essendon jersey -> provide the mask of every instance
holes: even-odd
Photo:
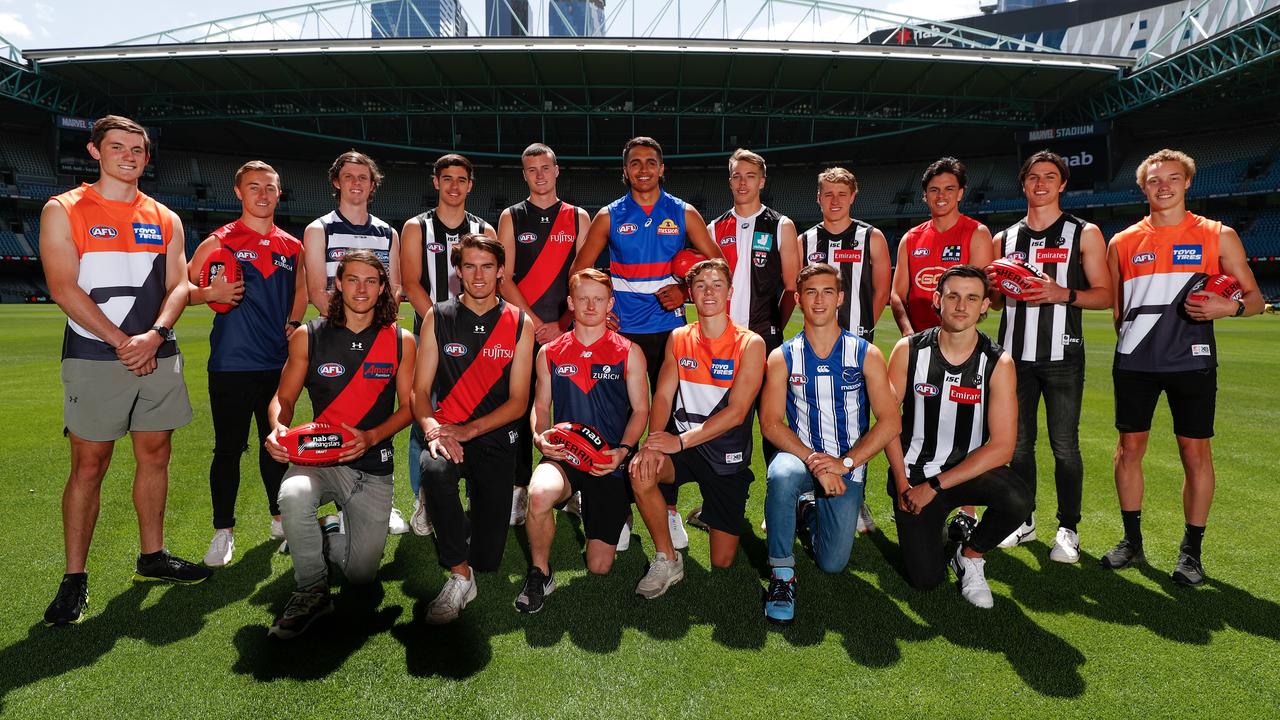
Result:
[[[1123,303],[1115,360],[1116,368],[1133,371],[1170,372],[1216,367],[1216,344],[1212,322],[1191,320],[1185,313],[1184,302],[1194,285],[1208,275],[1219,274],[1219,239],[1223,224],[1188,212],[1182,222],[1175,226],[1155,227],[1145,218],[1116,235],[1110,243],[1118,261],[1123,291]]]
[[[977,344],[969,358],[962,365],[952,365],[944,357],[938,344],[939,329],[935,327],[910,336],[906,386],[907,392],[903,402],[901,442],[909,478],[913,485],[951,469],[987,442],[989,435],[986,416],[989,382],[1002,350],[983,333],[979,332]]]
[[[442,424],[462,424],[493,412],[509,398],[510,372],[523,327],[524,312],[500,299],[497,305],[479,316],[459,300],[447,300],[435,305],[435,338],[437,343],[438,361],[432,392],[435,418]],[[508,426],[494,430],[517,432],[517,421]]]
[[[965,215],[960,215],[956,224],[944,232],[936,232],[932,220],[926,221],[908,231],[900,241],[907,246],[907,267],[909,286],[906,308],[911,326],[917,331],[937,326],[941,323],[931,301],[941,274],[948,268],[956,265],[969,263],[969,253],[973,232],[980,226],[977,221]]]
[[[804,233],[800,239],[805,264],[827,263],[837,268],[845,298],[837,319],[841,327],[869,341],[873,337],[876,318],[872,318],[874,293],[870,247],[871,237],[875,227],[855,219],[843,233],[833,234],[820,223]]]
[[[602,337],[590,345],[583,345],[573,332],[566,333],[546,345],[545,358],[551,382],[554,422],[577,422],[593,426],[611,447],[617,447],[621,441],[631,410],[626,380],[627,361],[632,342],[613,331],[606,331]]]
[[[1029,362],[1076,360],[1083,357],[1083,339],[1080,308],[1063,304],[1033,305],[1007,297],[999,331],[1002,345],[1016,361]],[[1070,214],[1062,214],[1051,226],[1039,232],[1027,227],[1026,218],[1004,231],[1001,256],[1025,262],[1040,270],[1062,287],[1081,290],[1090,288],[1081,263],[1081,235],[1086,223]]]
[[[326,318],[318,317],[308,323],[309,363],[304,383],[312,404],[315,421],[336,424],[345,423],[361,430],[369,430],[386,421],[396,411],[396,378],[401,356],[401,338],[398,326],[370,327],[358,333],[331,324]],[[389,437],[369,449],[360,458],[346,464],[354,469],[376,475],[390,475],[394,468],[393,439]]]
[[[334,210],[319,219],[325,234],[326,249],[325,253],[327,284],[328,290],[332,292],[338,265],[347,252],[358,250],[366,250],[371,252],[390,270],[391,250],[394,231],[389,224],[370,214],[367,222],[360,225],[352,223],[338,211]]]
[[[740,370],[745,348],[753,333],[731,322],[722,334],[714,339],[703,337],[699,323],[678,328],[670,335],[670,348],[677,361],[679,381],[673,405],[673,418],[678,431],[682,432],[700,427],[713,415],[727,407],[731,388]],[[730,475],[750,465],[753,441],[752,432],[754,409],[748,411],[741,425],[695,448],[719,475]]]
[[[457,298],[460,292],[460,282],[452,267],[450,257],[462,234],[478,234],[483,232],[487,223],[467,211],[463,223],[455,227],[446,226],[436,215],[436,209],[431,209],[413,218],[420,226],[422,241],[422,265],[419,281],[434,304]],[[415,335],[420,329],[422,318],[415,313]]]
[[[243,273],[244,292],[241,302],[230,312],[215,315],[211,332],[208,370],[218,372],[277,370],[284,366],[288,353],[285,329],[293,303],[297,276],[297,264],[303,245],[295,238],[275,225],[265,236],[237,220],[214,231],[210,234],[235,255]]]
[[[806,446],[816,451],[838,457],[848,452],[867,431],[869,424],[869,401],[863,369],[869,342],[847,331],[843,331],[825,357],[817,355],[803,332],[783,343],[781,352],[786,363],[788,382],[786,413],[789,427]],[[864,483],[866,465],[854,469],[853,481]]]
[[[533,313],[541,322],[555,322],[567,311],[568,282],[569,271],[574,259],[578,232],[578,208],[561,200],[547,208],[541,208],[526,200],[508,208],[515,238],[514,280]]]
[[[764,337],[768,349],[780,345],[782,329],[780,301],[784,288],[779,240],[779,227],[784,217],[772,208],[763,206],[754,214],[743,218],[733,210],[727,211],[710,225],[711,235],[723,253],[732,273],[732,293],[729,312],[732,321]]]

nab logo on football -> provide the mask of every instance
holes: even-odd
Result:
[[[556,369],[556,374],[563,377],[572,376],[577,374],[578,370],[577,366],[573,364],[558,365]]]
[[[443,352],[450,357],[460,357],[466,355],[468,351],[467,347],[460,343],[452,342],[454,343],[448,343],[443,346]]]
[[[915,392],[919,395],[925,397],[934,397],[938,395],[940,391],[937,386],[929,383],[917,383],[914,387]]]
[[[619,234],[625,235],[634,234],[639,228],[633,223],[624,223],[618,226],[618,230]]]
[[[98,225],[90,228],[89,232],[90,236],[97,239],[112,239],[118,236],[118,232],[115,227],[104,225]]]
[[[444,245],[440,243],[436,242],[431,242],[433,243],[428,243],[426,247],[429,252],[437,254],[444,251]]]
[[[699,364],[694,358],[688,357],[683,357],[679,359],[678,363],[680,367],[692,370],[699,368]]]
[[[943,268],[936,266],[932,266],[921,269],[916,275],[914,281],[916,286],[922,290],[927,291],[932,291],[937,288],[938,280],[943,272]]]
[[[1135,265],[1141,265],[1150,263],[1156,261],[1156,255],[1152,252],[1143,252],[1145,253],[1140,253],[1132,257],[1131,262]]]
[[[252,262],[258,258],[257,253],[251,250],[243,249],[235,253],[236,260]]]
[[[326,363],[321,365],[317,369],[317,373],[321,376],[327,378],[335,378],[341,376],[345,373],[345,368],[341,364],[335,363]]]
[[[517,237],[519,243],[526,244],[530,244],[536,242],[537,238],[537,234],[530,232],[522,233]]]

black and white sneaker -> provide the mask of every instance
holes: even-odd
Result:
[[[703,506],[699,505],[689,512],[686,518],[686,525],[706,532],[710,532],[710,527],[702,518]]]
[[[1117,545],[1102,556],[1099,563],[1104,567],[1115,570],[1123,569],[1137,563],[1145,563],[1146,559],[1141,545],[1131,542],[1128,538],[1124,538]]]
[[[133,580],[144,582],[168,582],[178,584],[197,584],[211,576],[213,572],[210,568],[195,564],[170,554],[166,549],[162,549],[157,556],[148,559],[141,556],[137,559],[136,569]]]
[[[82,573],[64,575],[55,598],[48,607],[44,615],[44,625],[48,627],[80,623],[84,619],[88,606],[87,574]]]
[[[1174,582],[1180,585],[1192,587],[1198,586],[1204,583],[1206,579],[1201,560],[1185,552],[1180,552],[1175,569],[1172,573],[1171,577]]]
[[[949,524],[947,529],[948,537],[952,542],[963,543],[967,542],[972,534],[978,523],[978,518],[963,511],[958,511]]]
[[[268,636],[284,640],[291,639],[303,633],[317,620],[333,611],[332,599],[327,586],[319,585],[306,591],[295,591],[291,596],[283,612],[269,629]]]
[[[531,566],[528,571],[525,582],[521,591],[515,600],[514,605],[519,612],[529,614],[536,613],[542,609],[546,596],[555,591],[555,583],[551,576],[543,573],[537,566]]]
[[[813,552],[811,526],[813,517],[816,512],[816,502],[814,493],[810,492],[801,494],[797,499],[795,524],[797,537],[807,552]]]

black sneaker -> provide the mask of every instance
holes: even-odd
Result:
[[[704,521],[701,518],[703,507],[700,505],[689,512],[686,518],[686,525],[708,532],[710,531],[710,526]]]
[[[948,525],[947,532],[950,541],[958,543],[964,543],[968,541],[978,523],[977,518],[962,511],[956,513]]]
[[[61,625],[78,624],[84,619],[88,606],[87,575],[83,573],[64,575],[55,598],[48,607],[44,615],[44,625],[49,627]]]
[[[172,555],[165,549],[157,556],[148,560],[139,555],[133,580],[138,581],[158,581],[179,584],[198,584],[212,575],[212,569],[192,563]]]
[[[804,493],[798,497],[796,508],[796,532],[803,548],[808,552],[813,553],[812,543],[811,522],[816,509],[816,502],[812,493]]]
[[[298,636],[307,630],[313,622],[333,611],[332,599],[326,585],[318,585],[306,591],[294,591],[281,615],[269,629],[268,636],[286,640]]]
[[[552,594],[556,588],[552,577],[543,573],[537,566],[530,566],[522,589],[514,603],[515,607],[520,613],[533,614],[541,610],[546,596]]]
[[[1173,581],[1180,585],[1193,587],[1203,584],[1206,579],[1201,560],[1185,552],[1180,552],[1176,566],[1171,576]]]
[[[1145,562],[1146,558],[1141,545],[1132,542],[1127,538],[1123,538],[1115,547],[1104,554],[1100,560],[1100,564],[1104,567],[1115,570],[1123,569],[1137,563]]]

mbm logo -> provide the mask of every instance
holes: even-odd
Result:
[[[460,357],[466,355],[468,351],[467,346],[455,342],[444,344],[442,349],[445,354],[451,357]]]
[[[341,364],[335,363],[326,363],[321,365],[317,369],[317,374],[323,377],[330,378],[334,378],[342,376],[345,372],[345,368]]]

